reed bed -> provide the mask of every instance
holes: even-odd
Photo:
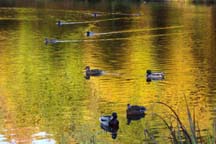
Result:
[[[206,135],[204,137],[201,133],[201,130],[199,126],[199,121],[195,119],[195,112],[194,110],[192,114],[191,111],[189,108],[188,102],[187,101],[185,96],[186,110],[187,114],[187,118],[189,126],[186,127],[186,123],[185,125],[182,120],[178,114],[172,107],[167,104],[163,102],[157,102],[154,104],[158,104],[163,106],[167,108],[171,111],[170,116],[175,120],[171,122],[167,120],[167,119],[156,113],[153,113],[154,116],[161,120],[168,130],[169,132],[171,144],[215,144],[216,142],[216,119],[213,120],[213,130],[211,134],[209,130],[208,130]],[[157,143],[157,142],[153,135],[146,129],[144,130],[144,134],[148,136],[151,141],[151,143]]]

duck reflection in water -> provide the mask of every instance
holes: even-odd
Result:
[[[117,132],[119,128],[119,121],[117,119],[117,113],[115,112],[113,112],[111,116],[101,116],[99,119],[101,128],[106,131],[110,132],[112,137],[112,139],[116,139],[117,137]]]
[[[85,69],[85,77],[86,79],[90,79],[91,76],[99,76],[104,74],[104,71],[97,69],[90,69],[90,66],[86,66]]]
[[[139,120],[143,118],[144,118],[146,109],[144,106],[131,105],[129,104],[128,103],[126,112],[127,116],[127,124],[129,125],[133,119],[135,122],[135,120]]]

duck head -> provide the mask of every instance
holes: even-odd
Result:
[[[89,31],[87,31],[86,34],[87,37],[93,36],[95,34],[93,32]]]
[[[112,114],[113,119],[117,119],[117,114],[118,113],[114,112]]]
[[[44,41],[46,45],[50,42],[49,41],[48,38],[45,38],[45,41]]]
[[[85,68],[86,72],[88,70],[90,70],[90,66],[86,66]]]
[[[131,108],[130,104],[127,104],[127,107],[128,109]]]
[[[90,71],[90,66],[86,66],[85,68],[85,72],[88,79],[90,77],[91,69]]]
[[[148,70],[146,71],[147,75],[153,74],[152,73],[152,71],[150,70]]]

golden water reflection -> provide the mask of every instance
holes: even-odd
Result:
[[[45,9],[25,8],[0,8],[0,106],[0,129],[1,133],[0,138],[11,143],[12,139],[18,142],[35,140],[32,136],[36,134],[47,134],[43,140],[39,138],[37,142],[49,140],[54,143],[76,143],[96,141],[102,143],[141,143],[145,138],[144,129],[149,129],[159,142],[167,140],[169,133],[162,122],[151,114],[156,113],[168,118],[170,112],[165,107],[153,103],[160,101],[166,103],[175,109],[184,123],[188,125],[184,95],[186,97],[191,109],[195,111],[197,122],[205,137],[206,129],[212,130],[212,121],[215,117],[215,97],[216,91],[215,86],[215,36],[215,7],[173,4],[169,5],[152,4],[146,5],[141,4],[138,8],[144,14],[139,18],[132,18],[128,19],[89,24],[65,26],[60,28],[55,25],[56,20],[62,19],[66,21],[81,21],[94,19],[80,11],[66,11]],[[100,129],[98,118],[104,114],[110,114],[114,111],[118,113],[120,128],[117,138],[114,142],[109,134]],[[45,37],[64,39],[87,39],[84,34],[88,30],[100,32],[126,32],[94,37],[95,41],[75,43],[61,43],[54,45],[47,45],[43,43]],[[128,126],[125,112],[127,103],[147,106],[147,116],[139,121],[134,121]],[[106,75],[98,77],[92,77],[88,80],[84,79],[83,70],[87,64],[94,68],[99,68],[106,71]],[[145,74],[147,69],[165,72],[165,80],[146,83]],[[119,40],[107,41],[96,41],[101,38],[124,38]],[[127,7],[130,12],[135,10],[130,7],[124,5],[123,8]],[[121,9],[121,3],[112,9]],[[98,19],[104,19],[111,16],[103,16]],[[141,29],[146,29],[146,31],[137,32]]]

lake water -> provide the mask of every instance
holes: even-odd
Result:
[[[164,102],[175,110],[185,125],[189,129],[185,97],[191,110],[194,113],[204,140],[212,130],[212,125],[216,115],[216,5],[197,5],[185,3],[156,3],[107,1],[103,0],[97,2],[93,1],[53,2],[18,1],[0,2],[0,136],[0,143],[14,141],[21,143],[95,143],[137,144],[152,142],[144,132],[148,130],[158,143],[170,142],[169,131],[163,121],[154,115],[155,113],[165,118],[168,123],[175,122],[171,115],[172,113],[168,108],[154,102]],[[109,115],[113,112],[118,112],[119,128],[116,139],[112,139],[111,134],[100,128],[99,117],[103,115]],[[137,121],[133,121],[127,126],[126,109],[128,103],[135,105],[141,105],[147,108],[145,117]],[[105,75],[97,77],[92,77],[88,80],[84,78],[84,69],[86,65],[106,71]],[[166,79],[159,81],[146,82],[146,69],[164,72]],[[76,42],[70,41],[53,44],[44,44],[45,38],[52,38],[60,40],[79,40]],[[69,22],[89,22],[89,23],[59,26],[55,25],[58,20]],[[106,34],[89,37],[84,35],[88,31]],[[90,15],[94,12],[103,12],[96,18]],[[141,16],[131,15],[137,13]],[[123,13],[122,15],[116,13]]]

